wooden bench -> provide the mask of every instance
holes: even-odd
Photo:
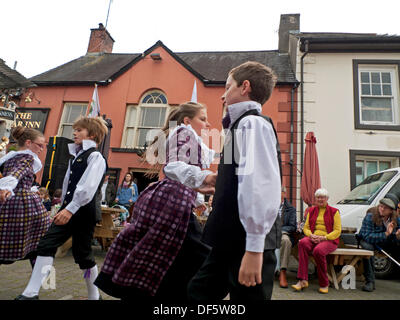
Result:
[[[374,255],[374,252],[369,250],[359,249],[343,248],[339,248],[327,255],[328,263],[328,278],[333,284],[336,289],[339,290],[339,284],[343,279],[346,275],[346,273],[342,273],[340,270],[337,274],[334,267],[348,265],[353,267],[357,270],[357,264],[364,258],[369,258]]]

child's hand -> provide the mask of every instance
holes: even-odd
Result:
[[[4,202],[11,196],[11,192],[8,190],[0,190],[0,202]]]
[[[261,275],[263,259],[263,252],[254,252],[246,251],[242,259],[241,264],[239,271],[239,275],[238,280],[240,284],[246,286],[246,287],[255,286],[262,283],[262,277]]]
[[[216,183],[217,175],[217,173],[212,173],[208,175],[204,178],[203,185],[211,186],[214,187]]]
[[[72,213],[66,209],[64,209],[60,211],[54,216],[53,220],[56,225],[64,225],[68,223],[72,216]]]

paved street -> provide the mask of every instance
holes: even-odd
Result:
[[[318,283],[317,278],[313,276],[310,280],[310,286],[304,291],[299,293],[295,292],[291,289],[281,289],[276,279],[272,299],[275,300],[400,300],[400,277],[398,276],[390,280],[376,280],[376,290],[371,293],[361,291],[362,282],[357,281],[356,290],[345,290],[341,288],[339,291],[331,287],[328,295],[323,295],[318,293]],[[56,282],[56,289],[40,290],[40,300],[78,300],[85,299],[87,295],[86,287],[82,273],[74,262],[72,255],[70,250],[64,258],[55,258]],[[10,265],[0,265],[0,300],[12,300],[23,291],[29,279],[31,272],[31,268],[28,261],[21,261]],[[289,265],[288,278],[289,285],[296,283],[296,276],[295,271],[297,267],[294,258]],[[94,246],[94,251],[99,267],[102,264],[105,257],[105,252],[101,251],[100,247]],[[102,293],[103,300],[115,300],[114,298]]]

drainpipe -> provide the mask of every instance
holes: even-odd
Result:
[[[293,203],[293,165],[294,167],[293,154],[294,134],[294,95],[295,89],[299,86],[298,82],[294,84],[292,89],[291,90],[291,112],[290,133],[290,158],[289,162],[290,168],[290,180],[289,184],[290,192],[289,194],[290,202]]]
[[[301,171],[301,175],[303,174],[303,170],[304,144],[304,59],[307,54],[308,54],[309,44],[308,40],[306,40],[305,43],[305,52],[301,57],[301,166],[300,164]],[[301,199],[300,202],[300,215],[302,221],[303,219],[303,199]]]

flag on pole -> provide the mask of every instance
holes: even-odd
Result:
[[[196,102],[197,104],[197,90],[196,79],[194,82],[194,85],[192,93],[191,102]]]
[[[98,92],[97,88],[97,84],[95,84],[95,87],[90,105],[88,116],[89,118],[94,117],[96,117],[100,115],[100,106]]]

